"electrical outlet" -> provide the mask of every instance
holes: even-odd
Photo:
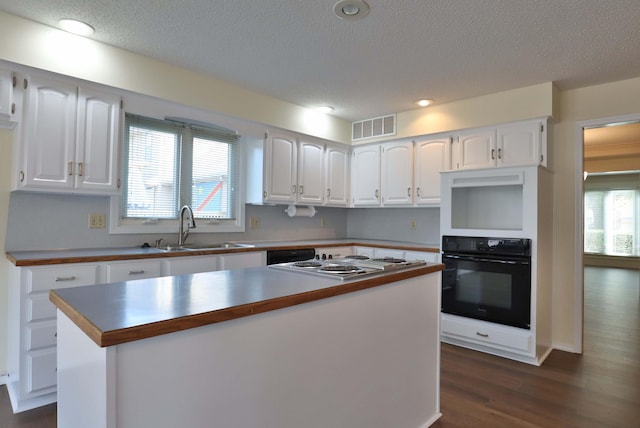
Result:
[[[412,230],[416,230],[417,228],[416,220],[413,220],[413,218],[410,222],[410,229]]]
[[[260,221],[258,217],[250,217],[249,227],[252,229],[256,229],[259,228],[260,224]]]
[[[101,213],[91,213],[89,216],[89,228],[94,229],[100,229],[105,228],[105,214]]]

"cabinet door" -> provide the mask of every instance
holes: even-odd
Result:
[[[381,192],[382,196],[381,201],[381,205],[411,205],[413,201],[413,141],[402,142],[386,143],[381,146]]]
[[[297,195],[296,200],[301,203],[320,204],[324,202],[324,145],[305,141],[300,141],[297,152],[298,163],[297,186]]]
[[[296,137],[288,135],[270,135],[265,139],[264,198],[264,202],[282,202],[291,203],[295,202],[295,197],[297,189],[297,170],[296,166],[297,148],[297,141]]]
[[[325,154],[325,163],[326,167],[325,174],[326,185],[325,204],[335,206],[346,206],[348,203],[348,181],[349,172],[348,161],[349,159],[348,148],[343,148],[331,146],[327,146]]]
[[[246,252],[248,253],[228,254],[221,254],[218,259],[219,269],[224,270],[241,269],[243,268],[265,266],[266,264],[266,252]]]
[[[120,97],[91,89],[80,88],[78,97],[76,170],[77,188],[102,193],[117,192],[117,171],[120,111]]]
[[[13,95],[13,89],[15,86],[15,78],[12,71],[0,69],[0,119],[12,119],[15,112],[15,107]]]
[[[380,205],[380,145],[373,145],[372,146],[358,147],[353,150],[352,159],[351,171],[352,185],[351,187],[353,206],[376,206]]]
[[[75,156],[76,108],[76,86],[57,81],[38,78],[33,78],[28,85],[25,109],[25,122],[23,128],[23,169],[20,180],[25,188],[71,189],[74,185],[75,168],[74,163]]]
[[[414,201],[417,205],[436,204],[440,204],[440,172],[446,171],[450,169],[451,138],[447,137],[445,138],[421,141],[415,142],[414,163],[414,180],[415,192]]]
[[[529,122],[531,123],[517,124],[497,127],[497,162],[498,166],[536,165],[541,162],[541,144],[542,124],[539,122]]]
[[[458,152],[456,169],[477,169],[494,167],[496,164],[497,152],[496,154],[495,129],[489,129],[487,130],[480,130],[470,133],[460,134],[458,138]]]
[[[180,275],[203,272],[209,272],[218,270],[218,256],[214,255],[209,256],[181,257],[168,258],[165,262],[165,270],[164,275]]]
[[[133,260],[131,261],[109,263],[106,267],[106,275],[105,282],[109,283],[116,282],[159,277],[161,276],[161,260],[149,260],[145,261],[141,260]]]

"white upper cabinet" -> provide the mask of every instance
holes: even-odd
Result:
[[[14,88],[16,85],[16,80],[15,76],[10,70],[0,69],[0,120],[12,120],[15,113]]]
[[[21,126],[22,132],[18,147],[21,153],[17,188],[22,189],[108,194],[117,192],[117,174],[118,138],[120,118],[120,101],[119,97],[85,88],[81,88],[63,81],[38,77],[34,77],[26,83],[24,120]]]
[[[544,130],[545,124],[541,121],[534,121],[530,122],[497,127],[497,162],[498,166],[513,166],[541,164],[546,165],[546,160],[543,154],[543,148]]]
[[[542,119],[503,125],[493,128],[486,128],[460,133],[454,143],[453,164],[453,169],[480,169],[484,168],[538,165],[546,166],[546,119]]]
[[[283,134],[268,134],[265,139],[264,146],[264,160],[265,164],[264,169],[264,191],[263,198],[265,202],[280,202],[291,203],[295,201],[295,196],[297,188],[297,138],[295,135]]]
[[[485,129],[476,130],[459,134],[457,140],[457,151],[455,159],[456,164],[454,169],[472,169],[489,168],[496,165],[496,149],[495,145],[496,133],[495,128]]]
[[[396,205],[411,205],[413,201],[413,173],[412,169],[413,159],[413,141],[398,142],[387,143],[381,144],[381,204],[385,206]]]
[[[380,151],[380,145],[371,145],[354,148],[352,152],[351,175],[352,183],[351,187],[352,201],[353,206],[380,206],[380,162],[381,158]]]
[[[267,134],[264,144],[264,179],[263,202],[276,203],[283,203],[322,204],[324,200],[324,144],[306,139],[293,134],[281,133]]]
[[[325,186],[324,173],[324,145],[317,143],[301,139],[298,145],[298,167],[296,197],[296,202],[307,204],[322,204],[324,201],[324,190]]]
[[[76,157],[76,187],[80,189],[93,190],[100,192],[118,191],[118,169],[117,171],[120,115],[120,97],[109,93],[81,87],[78,92],[77,134]]]
[[[75,157],[77,86],[63,82],[34,77],[27,83],[23,129],[23,137],[21,147],[23,151],[23,163],[19,178],[23,188],[63,189],[72,189],[74,185],[75,171],[74,161]]]
[[[349,194],[349,150],[348,146],[328,145],[325,152],[325,179],[326,185],[325,204],[333,206],[347,206]]]
[[[415,189],[414,202],[417,205],[436,205],[440,203],[440,172],[449,170],[451,167],[451,137],[443,137],[441,138],[431,138],[423,140],[419,140],[414,143],[414,185]]]

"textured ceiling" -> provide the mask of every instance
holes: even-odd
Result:
[[[367,0],[372,10],[365,19],[350,22],[338,19],[332,12],[334,0],[118,0],[0,0],[0,10],[52,26],[62,17],[79,18],[96,27],[93,39],[208,74],[238,85],[304,106],[327,104],[335,106],[334,115],[352,121],[412,109],[414,99],[429,97],[441,103],[552,81],[562,90],[640,76],[640,55],[637,48],[640,37],[640,8],[637,0]]]

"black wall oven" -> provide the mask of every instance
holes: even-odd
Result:
[[[445,268],[442,279],[442,312],[526,329],[530,329],[531,303],[531,252],[529,239],[499,238],[456,236],[443,236],[442,249],[443,253],[442,257]]]

